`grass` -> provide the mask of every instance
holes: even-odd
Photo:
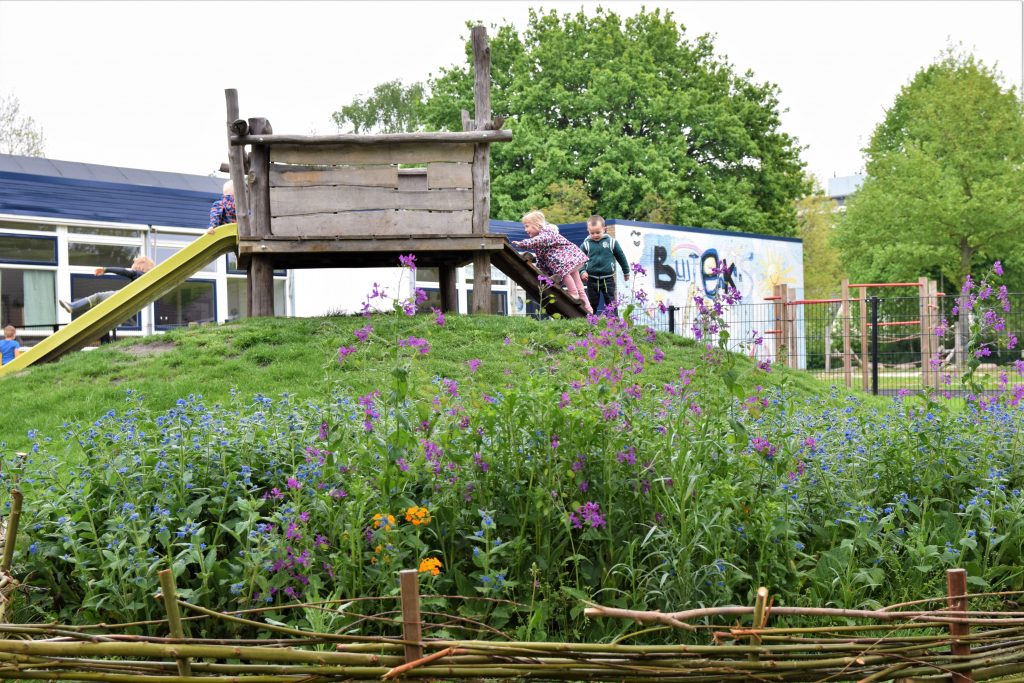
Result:
[[[281,318],[251,319],[224,324],[179,329],[163,335],[119,341],[94,350],[72,353],[54,363],[37,366],[0,380],[5,405],[0,441],[17,450],[29,446],[29,429],[56,437],[64,421],[91,421],[123,403],[128,389],[143,394],[150,409],[163,410],[189,394],[201,394],[208,403],[224,402],[234,390],[246,398],[258,394],[274,396],[286,391],[301,399],[326,394],[335,381],[362,395],[386,383],[393,365],[391,357],[363,358],[340,367],[336,359],[339,346],[354,344],[354,331],[370,323],[378,335],[394,338],[429,335],[435,350],[421,361],[429,373],[459,380],[468,375],[467,361],[474,358],[484,361],[475,379],[499,388],[527,373],[542,372],[548,362],[560,362],[554,355],[569,343],[571,334],[586,330],[586,321],[550,320],[541,322],[530,318],[449,316],[444,327],[438,327],[432,316],[375,315],[371,320],[358,316],[315,318]],[[667,361],[649,370],[647,380],[668,382],[678,378],[678,368],[703,366],[702,351],[690,341],[663,333],[657,338]],[[827,393],[831,389],[806,373],[779,369],[769,377],[771,382],[785,381],[800,394]],[[749,386],[751,364],[741,360],[741,382]],[[550,356],[534,349],[550,349]]]

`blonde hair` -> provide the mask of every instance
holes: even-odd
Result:
[[[222,195],[229,195],[234,196],[235,192],[234,191],[233,181],[230,179],[224,183],[222,190]]]
[[[537,225],[539,228],[543,228],[546,224],[546,219],[544,215],[541,211],[536,210],[527,213],[523,215],[521,222],[525,224]]]
[[[14,338],[16,334],[16,329],[13,325],[8,325],[3,328],[5,338],[9,339]]]
[[[132,269],[145,273],[152,269],[156,265],[154,261],[148,257],[144,256],[137,256],[132,263]]]

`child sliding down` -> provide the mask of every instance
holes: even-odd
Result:
[[[589,315],[594,313],[587,296],[578,270],[587,263],[588,258],[581,249],[560,235],[556,227],[548,224],[542,212],[534,211],[523,216],[522,222],[529,239],[511,242],[515,247],[530,250],[536,253],[538,268],[556,282],[563,282],[570,297],[580,302]]]

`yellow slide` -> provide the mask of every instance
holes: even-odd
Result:
[[[0,368],[0,377],[21,370],[34,363],[54,360],[64,354],[81,348],[131,317],[149,303],[167,294],[217,257],[237,248],[237,225],[232,223],[218,227],[214,234],[204,234],[175,254],[59,330]]]

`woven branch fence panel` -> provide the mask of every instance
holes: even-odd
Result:
[[[592,619],[628,619],[639,623],[638,630],[609,643],[518,642],[509,640],[458,640],[429,638],[429,630],[461,619],[453,615],[422,611],[416,570],[401,571],[401,610],[371,617],[375,624],[394,624],[396,637],[361,636],[353,633],[319,633],[294,628],[262,617],[263,609],[220,614],[177,598],[170,570],[159,575],[167,619],[155,624],[167,637],[127,634],[127,625],[0,625],[0,679],[106,681],[120,683],[312,683],[320,681],[414,679],[527,679],[561,681],[863,681],[1024,681],[1024,612],[970,611],[968,599],[1014,594],[966,594],[964,570],[949,570],[947,596],[874,610],[772,607],[765,588],[759,589],[754,606],[727,606],[669,613],[625,610],[590,604],[585,613]],[[258,639],[205,639],[188,637],[189,625],[204,619],[226,620],[262,638]],[[705,644],[637,644],[654,631],[663,639],[674,629]],[[0,568],[0,586],[17,586],[6,566]],[[441,624],[425,622],[423,617],[440,618]],[[785,626],[770,626],[771,619],[787,622]],[[4,604],[15,594],[6,592]]]

